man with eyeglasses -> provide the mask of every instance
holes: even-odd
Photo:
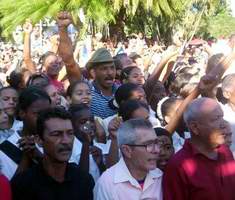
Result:
[[[96,184],[94,191],[95,200],[124,199],[132,200],[151,199],[162,200],[162,188],[161,184],[162,176],[162,172],[156,168],[156,162],[161,145],[153,129],[151,124],[148,120],[138,119],[132,119],[123,123],[117,131],[117,140],[119,148],[122,154],[122,157],[119,162],[104,172]]]

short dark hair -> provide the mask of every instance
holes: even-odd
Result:
[[[129,100],[121,104],[118,112],[121,117],[122,117],[123,121],[126,121],[132,118],[133,112],[139,108],[144,108],[149,111],[149,108],[147,104],[139,100]]]
[[[65,110],[64,108],[60,107],[52,107],[54,108],[49,108],[40,112],[39,113],[37,121],[37,133],[42,140],[43,138],[43,134],[45,126],[45,122],[50,119],[53,118],[57,118],[67,120],[72,120],[72,118],[71,113]]]
[[[171,135],[165,128],[157,127],[155,128],[154,129],[154,130],[157,136],[165,136],[169,138],[171,142],[172,146],[173,144],[173,140]]]
[[[19,102],[18,107],[19,105],[19,110],[27,110],[28,107],[34,102],[40,99],[44,99],[49,101],[51,104],[51,100],[50,98],[46,92],[34,86],[30,86],[22,91],[19,97]]]
[[[129,67],[124,67],[126,68],[122,69],[120,77],[121,82],[122,82],[127,79],[128,79],[129,76],[132,71],[133,70],[139,67],[135,66],[127,66]]]
[[[71,97],[75,89],[78,84],[85,84],[90,88],[89,84],[85,81],[79,81],[81,80],[74,82],[71,84],[69,86],[67,90],[67,96],[70,97]]]
[[[26,85],[28,86],[28,87],[32,85],[33,81],[38,78],[40,78],[44,79],[47,85],[49,84],[49,79],[47,75],[43,73],[34,73],[36,74],[32,74],[29,78]],[[44,86],[43,84],[42,86]]]
[[[121,103],[127,100],[131,97],[133,91],[135,91],[139,89],[140,87],[139,85],[132,83],[127,83],[123,84],[119,87],[115,93],[115,99],[118,105],[120,106]]]
[[[77,114],[78,113],[84,110],[90,110],[90,108],[87,104],[83,103],[79,104],[74,104],[70,105],[69,110],[70,114],[71,113],[73,119]]]

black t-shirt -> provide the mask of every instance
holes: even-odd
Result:
[[[43,168],[41,164],[36,166],[35,166],[28,170],[22,173],[17,175],[12,179],[11,184],[12,186],[13,200],[93,200],[93,193],[94,181],[91,175],[85,172],[79,170],[78,166],[74,164],[68,164],[66,170],[65,179],[63,183],[58,182],[54,179],[48,175],[46,173]]]

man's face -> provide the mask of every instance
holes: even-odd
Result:
[[[135,100],[139,100],[145,103],[147,103],[146,95],[143,88],[139,87],[139,88],[133,91],[132,90],[131,97],[128,99],[133,100],[131,99]]]
[[[138,147],[130,146],[131,150],[132,150],[131,154],[130,161],[135,169],[136,170],[147,172],[156,168],[156,163],[160,149],[156,149],[149,153],[145,147]],[[138,130],[137,131],[137,136],[138,134],[135,144],[149,144],[155,141],[157,138],[155,133],[154,130],[150,129],[140,129]]]
[[[75,131],[76,136],[80,137],[81,135],[79,134],[90,134],[90,136],[94,137],[95,131],[95,124],[94,117],[91,113],[90,110],[85,109],[76,114],[76,116],[73,116],[73,123]]]
[[[44,126],[45,128],[43,134],[42,145],[44,150],[45,156],[45,157],[49,158],[52,162],[61,163],[67,162],[69,159],[71,155],[73,146],[74,134],[74,133],[71,120],[67,119],[53,118],[51,118],[46,121],[45,122]]]
[[[21,111],[20,113],[21,117],[24,122],[24,126],[26,126],[31,131],[35,131],[36,127],[36,123],[38,115],[39,112],[46,109],[50,107],[50,103],[49,100],[43,99],[39,99],[35,101],[26,109],[28,110],[24,111]]]
[[[197,127],[197,131],[198,135],[201,139],[202,142],[208,145],[208,147],[215,148],[216,148],[220,145],[225,143],[225,139],[226,135],[225,136],[224,130],[226,126],[226,122],[223,118],[223,112],[218,103],[212,100],[208,103],[203,105],[201,109],[201,113],[199,118],[197,122],[196,121]]]
[[[10,128],[9,127],[9,119],[7,113],[5,111],[2,101],[0,101],[0,128],[1,130],[6,129]]]
[[[100,65],[95,68],[95,79],[97,82],[101,87],[102,88],[108,89],[111,88],[114,82],[116,74],[116,70],[113,62],[109,62],[111,63],[104,63]]]
[[[16,108],[18,101],[18,94],[16,90],[9,88],[10,89],[5,89],[1,91],[0,97],[2,100],[5,112],[10,116],[13,117],[15,114]]]
[[[163,171],[164,171],[165,168],[169,160],[174,153],[174,148],[172,142],[169,137],[162,135],[163,136],[158,136],[158,138],[161,142],[161,144],[159,156],[157,160],[157,167]]]

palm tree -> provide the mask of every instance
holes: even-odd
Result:
[[[45,18],[45,17],[54,18],[59,11],[66,10],[72,12],[75,23],[79,20],[78,14],[80,9],[82,8],[86,17],[85,23],[93,22],[98,28],[111,23],[110,32],[120,32],[124,35],[124,26],[128,26],[128,23],[136,21],[136,16],[140,18],[142,24],[152,23],[152,27],[156,26],[155,29],[159,32],[166,27],[170,29],[175,23],[179,21],[187,10],[192,8],[192,5],[201,5],[199,4],[207,5],[207,10],[212,8],[222,0],[30,0],[0,0],[0,9],[3,17],[0,21],[0,24],[3,28],[3,33],[5,36],[9,36],[16,26],[24,23],[27,18],[31,19],[33,23],[36,23]]]

